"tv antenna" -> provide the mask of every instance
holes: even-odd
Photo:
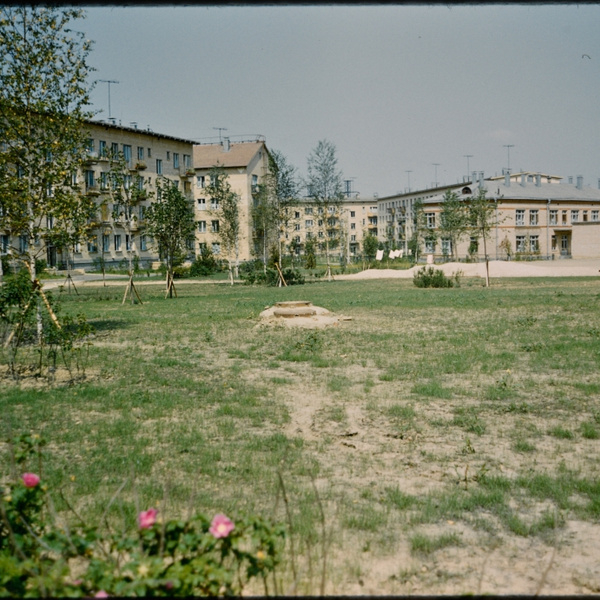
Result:
[[[437,175],[437,167],[440,166],[440,163],[432,163],[432,164],[435,168],[435,177],[434,186],[432,187],[436,187],[438,186]]]
[[[100,82],[104,82],[108,84],[108,118],[110,119],[112,115],[111,114],[111,105],[110,88],[111,84],[118,84],[121,82],[114,80],[97,80]]]
[[[470,172],[469,165],[469,158],[471,158],[474,156],[472,155],[463,155],[466,159],[467,157],[467,177],[468,177]]]
[[[507,148],[508,171],[510,172],[510,148],[515,146],[513,145],[515,144],[508,144],[503,146]]]
[[[213,127],[214,130],[218,130],[219,132],[219,142],[222,143],[222,139],[221,134],[222,131],[227,131],[227,128],[221,127]]]
[[[410,185],[410,173],[413,171],[411,170],[406,170],[408,171],[404,171],[408,174],[408,192],[410,193],[411,190]]]

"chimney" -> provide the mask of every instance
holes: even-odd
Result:
[[[583,176],[577,176],[577,182],[576,187],[581,190],[583,187]]]
[[[536,174],[536,185],[537,187],[541,187],[541,174]]]
[[[505,178],[504,184],[506,187],[510,187],[510,173],[507,169],[507,171],[505,171],[504,180]]]
[[[479,172],[479,187],[481,190],[484,186],[484,172]]]
[[[472,182],[474,185],[477,181],[477,172],[473,171],[472,174]]]
[[[600,189],[600,179],[598,179],[598,189]]]
[[[573,184],[573,178],[572,176],[568,176],[568,184]]]
[[[229,137],[224,137],[223,140],[223,148],[224,152],[229,152],[230,150],[230,141]]]
[[[526,175],[527,174],[523,173],[521,175],[521,181],[520,185],[523,187],[527,186],[526,185]]]

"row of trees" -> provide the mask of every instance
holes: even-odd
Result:
[[[419,257],[421,246],[427,242],[435,242],[439,238],[449,240],[453,257],[458,261],[458,243],[468,235],[483,242],[483,251],[486,267],[486,286],[489,286],[489,262],[487,250],[487,242],[493,229],[498,223],[494,204],[486,196],[487,191],[483,188],[479,188],[477,194],[467,202],[462,201],[455,192],[448,190],[444,196],[440,213],[439,226],[435,229],[429,226],[422,201],[416,201],[413,210],[413,229],[412,236],[408,243],[416,263]]]

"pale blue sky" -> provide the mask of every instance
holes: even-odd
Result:
[[[95,42],[89,63],[97,69],[94,78],[120,81],[111,86],[111,112],[124,126],[136,121],[140,128],[193,140],[218,136],[215,126],[228,128],[224,135],[263,134],[269,148],[281,151],[303,176],[307,157],[320,139],[327,139],[336,145],[340,168],[362,197],[389,195],[406,190],[409,180],[412,189],[460,181],[468,170],[500,175],[510,156],[510,168],[584,177],[584,183],[597,187],[600,171],[600,4],[416,5],[331,5],[225,6],[177,5],[85,7],[87,18],[77,24]],[[103,111],[97,118],[108,118],[108,84],[100,82],[92,94],[94,108]]]

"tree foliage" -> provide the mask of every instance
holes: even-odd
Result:
[[[489,260],[487,250],[487,241],[490,237],[491,231],[499,222],[496,213],[496,207],[494,203],[486,197],[487,191],[485,188],[480,188],[477,195],[471,201],[469,207],[469,223],[473,232],[476,234],[477,239],[482,238],[483,242],[485,262],[486,266],[486,287],[490,286],[489,273]]]
[[[219,217],[219,230],[217,234],[221,244],[221,248],[228,261],[231,282],[233,285],[234,269],[237,274],[239,259],[239,251],[241,230],[240,211],[240,196],[232,190],[227,173],[221,165],[212,166],[209,175],[210,182],[205,188],[213,206],[218,207],[212,210],[212,214]]]
[[[344,197],[342,173],[337,166],[336,146],[327,140],[320,140],[307,159],[308,175],[306,182],[309,197],[317,209],[319,220],[322,224],[320,228],[324,240],[323,244],[325,251],[328,277],[331,277],[330,249],[335,248],[339,243],[340,223],[339,219],[342,201]]]
[[[165,260],[168,272],[172,279],[173,269],[181,259],[186,256],[190,241],[193,240],[195,230],[194,213],[191,203],[178,188],[175,184],[166,179],[157,183],[157,199],[147,209],[145,215],[146,233],[151,236],[158,248],[159,253]]]
[[[442,207],[440,214],[440,224],[439,229],[441,237],[450,240],[454,258],[458,261],[458,244],[468,232],[470,227],[468,210],[455,191],[447,190],[443,198]]]
[[[372,261],[376,256],[378,248],[379,243],[377,237],[370,233],[363,238],[363,253],[367,260]]]
[[[36,244],[39,238],[44,238],[47,244],[63,248],[81,240],[96,209],[93,198],[83,195],[76,182],[76,174],[85,154],[85,133],[81,124],[92,115],[86,108],[89,104],[89,88],[86,80],[91,70],[86,63],[92,44],[81,34],[70,29],[71,21],[84,17],[82,11],[58,6],[16,5],[0,8],[0,174],[0,228],[12,236],[21,238],[21,246],[11,249],[31,265],[33,278],[35,259],[44,249],[42,244]]]

